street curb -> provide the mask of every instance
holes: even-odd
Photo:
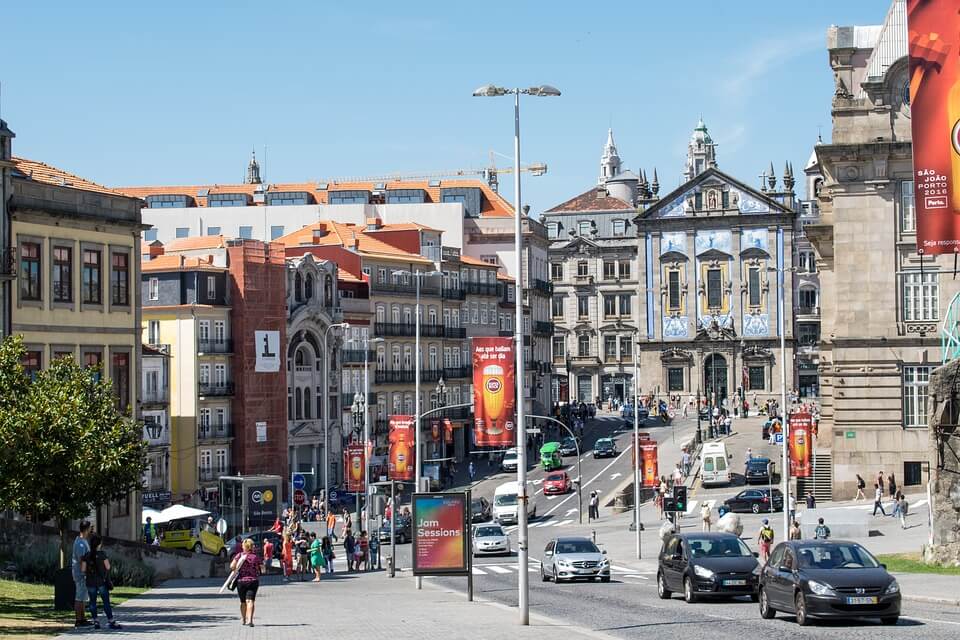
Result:
[[[905,600],[930,604],[934,604],[958,607],[960,607],[960,599],[939,598],[930,596],[923,596],[902,594],[902,599]]]
[[[529,611],[529,620],[537,620],[545,627],[570,629],[582,635],[600,640],[621,640],[614,636],[582,627],[562,619],[549,617]],[[474,594],[473,602],[497,608],[515,614],[520,613],[518,608],[488,599]],[[466,598],[466,591],[461,591],[429,582],[424,580],[424,584],[435,590],[455,594]]]

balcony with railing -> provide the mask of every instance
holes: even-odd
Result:
[[[375,373],[375,384],[381,384],[408,383],[413,383],[415,379],[415,373],[413,369],[378,370]]]
[[[371,349],[367,350],[359,349],[344,349],[340,351],[341,359],[341,363],[346,364],[363,364],[366,362],[374,363],[376,359],[375,351]]]
[[[532,283],[533,289],[543,294],[552,295],[554,291],[554,286],[551,282],[540,279],[534,279]]]
[[[218,383],[208,382],[207,383],[201,382],[199,385],[199,395],[205,397],[226,397],[234,395],[234,384],[231,382]]]
[[[140,399],[143,404],[165,404],[169,403],[169,388],[163,387],[165,388],[149,389],[143,389],[141,392]]]
[[[197,347],[198,351],[198,355],[219,354],[228,354],[233,352],[233,342],[231,339],[215,340],[210,340],[198,339]]]
[[[233,437],[233,424],[208,424],[200,423],[198,426],[198,441],[206,441],[222,439],[228,439]]]
[[[498,295],[497,283],[464,280],[466,281],[461,281],[461,286],[467,294],[472,295],[492,296],[495,297]]]
[[[416,282],[411,280],[409,283],[395,282],[373,282],[371,285],[372,291],[384,294],[410,296],[416,296]],[[420,287],[420,296],[436,296],[440,295],[440,287],[434,285],[423,283]]]
[[[416,325],[412,323],[375,322],[374,327],[374,334],[379,337],[414,337],[416,334]],[[420,337],[444,337],[444,325],[436,324],[420,324]]]
[[[533,333],[540,335],[552,335],[554,331],[554,325],[552,322],[542,321],[533,321]]]
[[[454,327],[444,326],[444,337],[450,339],[466,339],[466,327]]]
[[[820,306],[800,306],[796,308],[796,314],[799,319],[803,319],[812,320],[820,318]]]
[[[462,366],[460,367],[445,367],[443,370],[443,376],[445,380],[459,379],[464,378],[469,378],[472,373],[472,367],[468,366]]]
[[[452,288],[442,288],[441,298],[449,300],[464,300],[466,295],[465,289],[459,288],[454,289]]]

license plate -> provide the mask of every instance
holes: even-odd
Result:
[[[581,569],[576,571],[576,573],[581,574],[591,574],[595,573],[595,570],[587,569]]]
[[[878,603],[878,597],[846,597],[846,604],[851,605],[876,604]]]
[[[743,579],[735,579],[733,580],[724,580],[722,585],[729,586],[744,586],[748,583]]]

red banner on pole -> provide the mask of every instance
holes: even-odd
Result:
[[[413,481],[415,473],[415,429],[413,416],[407,415],[395,415],[390,417],[389,426],[389,448],[388,469],[389,479],[397,481]]]
[[[447,445],[453,444],[454,439],[453,434],[454,426],[449,418],[443,418],[443,424],[444,440]]]
[[[640,445],[641,453],[641,468],[642,486],[647,487],[654,487],[659,484],[658,467],[658,447],[656,443],[652,442]]]
[[[813,422],[811,414],[806,412],[800,412],[790,415],[789,442],[790,472],[793,477],[808,477],[812,476],[811,459],[811,438],[813,427]]]
[[[909,0],[908,5],[909,93],[913,148],[914,194],[899,194],[903,203],[905,195],[914,196],[918,251],[927,255],[960,252],[960,69],[960,17],[955,0]]]
[[[506,337],[472,338],[473,362],[474,416],[474,438],[476,446],[509,447],[515,445],[515,431],[516,387],[514,347],[512,338]]]
[[[347,446],[344,452],[344,461],[346,492],[361,493],[365,491],[364,465],[365,457],[364,445],[360,443],[352,443]]]

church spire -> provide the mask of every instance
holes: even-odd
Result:
[[[608,137],[604,147],[601,159],[601,170],[598,183],[603,184],[607,180],[616,176],[620,173],[621,167],[621,163],[613,137],[612,128],[608,129]]]
[[[708,168],[716,166],[715,145],[701,116],[690,138],[684,175],[687,180],[694,178]]]
[[[253,150],[251,158],[248,164],[246,178],[245,182],[248,184],[261,184],[262,182],[260,174],[260,167],[256,159],[255,150]]]

